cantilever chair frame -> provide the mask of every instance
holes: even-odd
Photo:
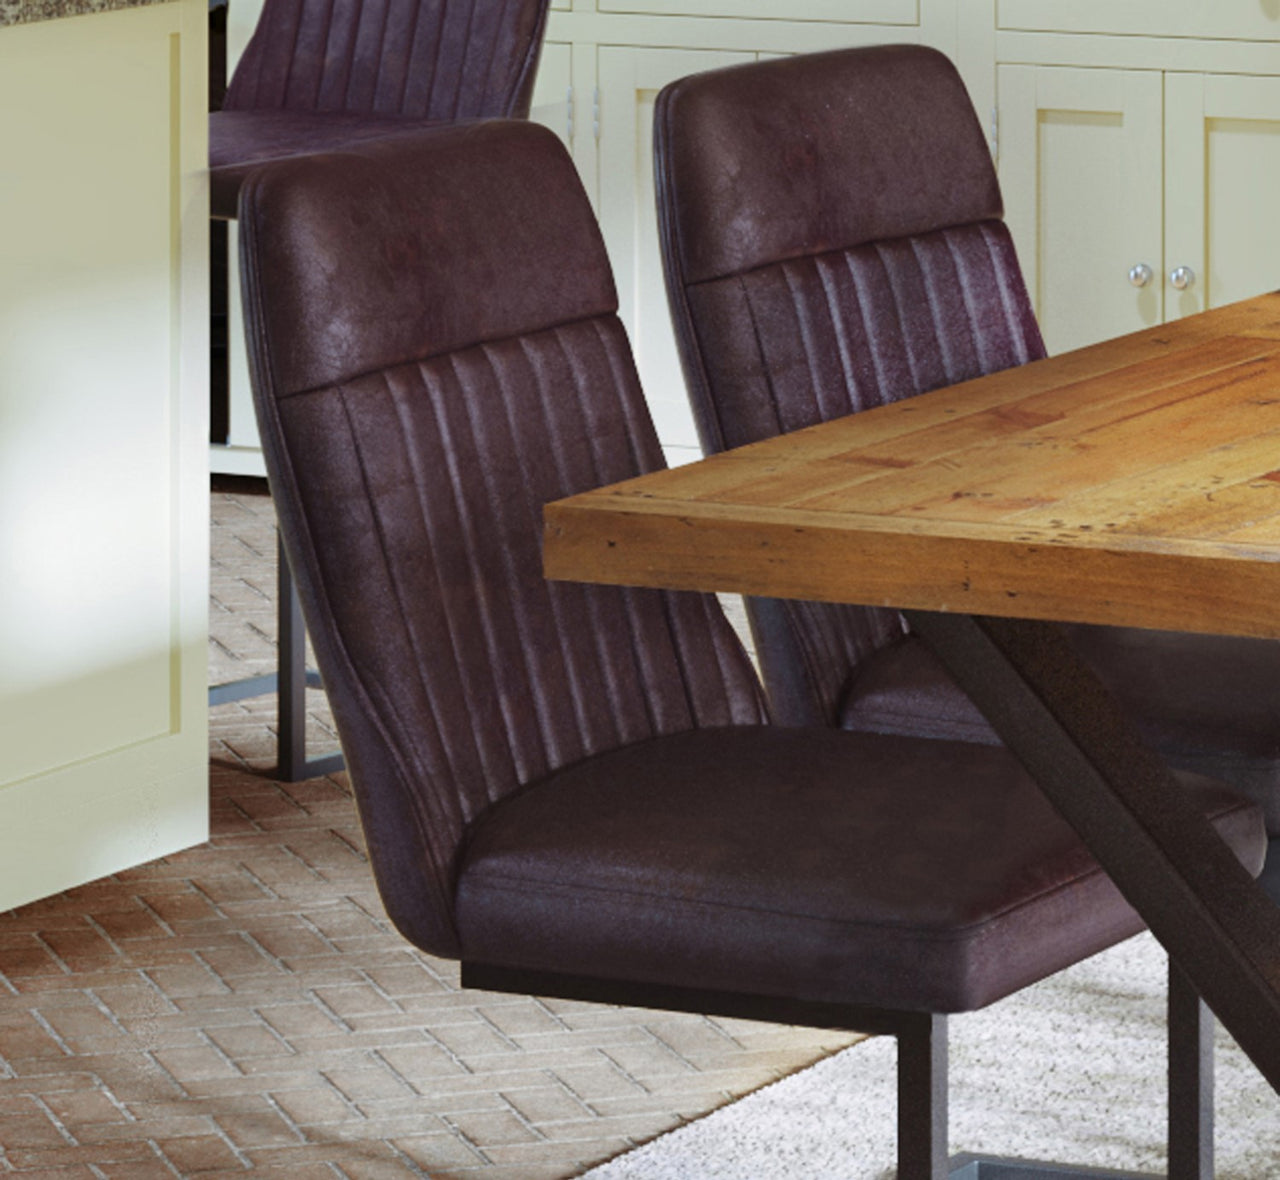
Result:
[[[463,960],[462,986],[507,993],[523,994],[892,1036],[897,1040],[897,1175],[900,1180],[1031,1180],[1120,1180],[1132,1173],[998,1159],[967,1154],[948,1157],[948,1017],[942,1014],[823,1003],[727,992],[713,992],[497,967]],[[1170,960],[1168,978],[1168,1180],[1213,1180],[1213,1016],[1181,970]]]

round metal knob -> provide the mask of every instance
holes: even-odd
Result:
[[[1131,268],[1128,273],[1128,281],[1136,288],[1146,287],[1151,281],[1153,277],[1152,267],[1144,263],[1138,263]]]
[[[1193,270],[1186,266],[1180,266],[1171,272],[1170,281],[1176,290],[1186,290],[1194,284],[1196,276]]]

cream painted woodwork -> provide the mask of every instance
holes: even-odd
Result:
[[[787,9],[786,18],[838,23],[852,21],[902,26],[916,25],[919,20],[920,0],[860,0],[852,4],[847,0],[806,0]],[[615,13],[757,19],[762,15],[760,0],[598,0],[597,8],[600,12]],[[770,9],[769,18],[777,19],[777,10]]]
[[[1165,241],[1166,277],[1179,267],[1190,267],[1197,277],[1185,291],[1166,290],[1166,301],[1177,316],[1247,298],[1280,288],[1280,221],[1275,194],[1280,193],[1280,77],[1182,73],[1165,75]]]
[[[1280,0],[997,0],[997,25],[999,29],[1219,39],[1280,40]]]
[[[1048,348],[1055,353],[1280,287],[1280,228],[1275,217],[1273,195],[1280,184],[1280,77],[1034,65],[999,65],[1000,174],[1009,221]],[[1130,271],[1146,266],[1150,279],[1139,287]]]
[[[554,130],[571,152],[573,147],[575,106],[573,98],[572,46],[564,42],[546,41],[542,47],[539,68],[531,103],[530,118]]]
[[[756,58],[754,54],[720,51],[604,46],[599,49],[601,130],[599,187],[601,223],[618,289],[620,315],[628,329],[647,402],[668,461],[673,464],[702,457],[672,333],[660,260],[653,179],[652,144],[653,109],[657,94],[665,84],[690,74]]]
[[[1163,239],[1160,212],[1162,181],[1162,81],[1159,72],[1003,65],[998,68],[1000,173],[1007,219],[1048,349],[1052,354],[1163,321]],[[1127,275],[1132,267],[1149,266],[1154,278],[1143,287],[1132,286]]]
[[[1058,351],[1251,296],[1280,287],[1280,236],[1272,198],[1280,176],[1280,0],[991,0],[976,0],[994,13],[993,51],[998,89],[998,159],[1008,216],[1050,351]],[[1146,286],[1131,286],[1130,271],[1144,264],[1152,273]]]
[[[207,9],[202,0],[179,1],[0,28],[0,211],[0,737],[0,909],[6,909],[201,842],[208,834],[206,680],[208,541],[207,431],[208,427],[208,208],[205,170]]]

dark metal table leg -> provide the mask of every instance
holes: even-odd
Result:
[[[1169,769],[1139,738],[1120,708],[1055,625],[1034,621],[908,612],[910,626],[925,638],[1064,817],[1069,821],[1189,980],[1272,1086],[1280,1092],[1280,911],[1177,786]]]
[[[1168,1039],[1169,1098],[1168,1121],[1168,1180],[1214,1180],[1214,1018],[1182,969],[1170,958],[1168,976]]]

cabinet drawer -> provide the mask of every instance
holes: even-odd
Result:
[[[1165,0],[997,0],[997,27],[1002,30],[1095,33],[1252,40],[1280,40],[1280,3],[1271,0]]]
[[[916,26],[920,24],[920,0],[819,0],[804,0],[782,7],[761,4],[760,0],[598,0],[598,11],[605,12],[681,16],[784,19],[788,21],[815,21]]]

